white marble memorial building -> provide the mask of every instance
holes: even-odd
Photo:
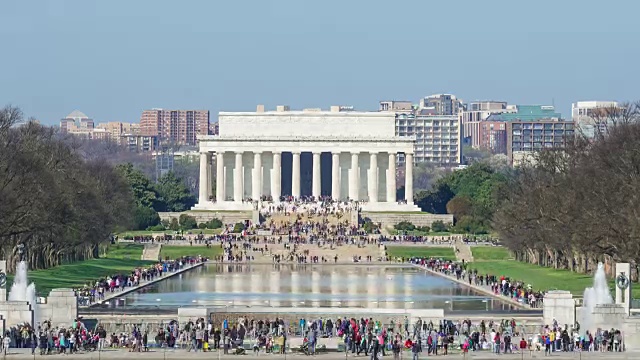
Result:
[[[412,162],[414,138],[395,136],[395,119],[392,113],[343,111],[335,106],[329,111],[310,109],[299,111],[289,111],[287,107],[279,106],[277,111],[264,111],[264,106],[258,106],[257,112],[219,112],[219,135],[199,136],[200,166],[200,180],[199,201],[193,210],[251,210],[252,205],[242,200],[255,199],[267,196],[277,200],[282,196],[330,196],[334,199],[365,201],[361,209],[371,211],[420,211],[413,203]],[[396,158],[399,153],[405,154],[407,161],[405,190],[407,203],[396,200]],[[216,182],[215,195],[211,190],[214,177]]]

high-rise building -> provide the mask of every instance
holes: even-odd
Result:
[[[593,138],[598,133],[605,133],[608,125],[615,120],[616,116],[620,113],[622,109],[618,103],[614,101],[580,101],[572,104],[572,119],[575,123],[577,131],[588,138]]]
[[[515,105],[508,105],[507,102],[499,101],[475,101],[467,104],[466,110],[459,112],[460,121],[461,123],[464,143],[470,145],[474,148],[481,148],[481,137],[480,133],[481,129],[481,123],[487,120],[488,117],[493,114],[507,112],[513,112],[517,111]]]
[[[478,144],[478,148],[487,150],[493,154],[507,154],[507,123],[503,121],[478,121],[478,132],[476,138]]]
[[[435,108],[431,107],[427,108],[412,105],[409,101],[381,101],[379,111],[395,113],[397,136],[415,136],[414,149],[414,162],[419,163],[431,163],[441,165],[451,165],[460,164],[461,160],[460,122],[457,115],[448,115],[438,114]],[[404,159],[401,155],[398,162],[403,163]]]
[[[546,149],[561,149],[566,147],[574,138],[574,122],[558,118],[556,119],[544,119],[524,120],[516,119],[506,122],[507,126],[507,154],[509,161],[512,165],[517,165],[528,159],[534,152]]]
[[[109,122],[105,123],[100,123],[96,125],[96,129],[103,129],[110,134],[110,138],[117,141],[124,134],[138,134],[140,129],[140,124],[136,123],[116,122]]]
[[[463,102],[454,95],[450,94],[436,94],[427,96],[420,100],[419,108],[424,109],[429,109],[433,110],[435,115],[455,115],[457,116],[460,111],[464,110],[464,106]]]
[[[160,142],[187,145],[196,145],[197,141],[196,139],[197,135],[208,135],[210,131],[209,118],[209,111],[205,110],[177,110],[153,109],[143,111],[140,122],[140,131],[142,135],[157,136]]]

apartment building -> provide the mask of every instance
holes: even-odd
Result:
[[[462,137],[464,143],[477,149],[482,148],[481,143],[481,123],[487,120],[487,118],[493,114],[508,112],[516,112],[517,110],[515,105],[508,105],[507,102],[501,101],[485,100],[487,101],[476,101],[468,103],[465,110],[459,112],[460,121],[462,129]]]
[[[157,136],[150,135],[130,134],[132,133],[126,134],[126,133],[119,136],[120,144],[125,147],[132,152],[152,152],[157,150],[159,144]]]
[[[110,138],[114,140],[118,140],[124,134],[138,134],[140,130],[140,124],[135,123],[117,122],[108,122],[106,123],[100,123],[96,125],[96,129],[102,129],[110,134]]]
[[[432,109],[434,112],[434,114],[443,115],[458,115],[459,112],[464,110],[464,106],[463,102],[454,95],[450,94],[436,94],[428,96],[421,99],[419,106],[422,109]]]
[[[209,121],[210,115],[208,110],[178,110],[153,109],[143,111],[140,122],[140,134],[148,136],[157,136],[160,142],[187,145],[196,145],[197,141],[196,139],[197,135],[208,135],[210,132],[210,126]]]
[[[576,129],[579,133],[588,138],[593,139],[597,133],[602,134],[606,132],[607,125],[611,123],[615,118],[616,114],[622,111],[621,106],[615,101],[580,101],[572,104],[572,119],[575,123]]]
[[[457,115],[439,114],[435,106],[426,107],[416,106],[407,101],[380,101],[379,112],[395,112],[396,136],[415,136],[414,151],[414,162],[419,163],[430,163],[442,165],[455,165],[461,163],[461,135],[460,122]],[[398,162],[404,163],[404,156],[399,156]],[[445,106],[445,112],[449,112],[448,108]],[[420,101],[424,106],[424,98]]]
[[[546,149],[561,149],[566,147],[574,138],[574,122],[561,119],[540,119],[536,120],[517,120],[506,122],[507,130],[507,154],[509,161],[512,165],[516,166],[529,159],[534,152]]]

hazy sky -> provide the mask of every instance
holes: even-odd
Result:
[[[21,107],[25,113],[51,125],[76,108],[98,121],[138,121],[142,110],[151,107],[211,109],[213,120],[217,111],[253,111],[260,102],[271,108],[283,103],[295,108],[352,105],[361,110],[375,110],[380,99],[417,100],[431,93],[450,92],[465,100],[492,99],[524,104],[554,104],[566,117],[571,102],[579,100],[640,100],[638,63],[640,56],[638,16],[640,1],[540,0],[533,1],[375,0],[202,0],[169,0],[49,1],[0,0],[0,105],[10,103]]]

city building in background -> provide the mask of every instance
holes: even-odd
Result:
[[[118,138],[121,146],[126,147],[129,151],[134,152],[152,152],[156,150],[159,146],[158,137],[154,136],[135,134],[123,134]]]
[[[409,101],[381,101],[379,105],[379,112],[395,112],[396,126],[396,136],[410,136],[415,138],[414,147],[414,163],[429,163],[450,166],[461,164],[461,136],[460,121],[457,114],[448,114],[455,110],[459,111],[462,107],[456,97],[452,95],[435,95],[421,99],[420,105],[414,105]],[[400,155],[398,161],[404,164],[404,157]],[[430,104],[426,99],[432,99]],[[428,107],[421,106],[428,104]]]
[[[475,137],[477,144],[476,148],[487,150],[492,154],[507,154],[507,123],[503,121],[478,121],[478,131]]]
[[[100,123],[96,125],[96,129],[102,129],[109,133],[112,140],[117,141],[122,135],[127,134],[140,134],[140,125],[137,123],[115,122],[107,122],[105,123]]]
[[[490,115],[505,112],[516,112],[517,110],[515,105],[508,105],[507,102],[501,101],[475,101],[467,104],[466,110],[460,111],[459,115],[462,128],[463,140],[464,144],[472,146],[474,148],[478,149],[482,148],[481,144],[481,125]]]
[[[622,109],[616,101],[580,101],[572,104],[572,119],[575,123],[578,132],[588,138],[594,138],[597,133],[602,134],[606,132],[607,127],[615,118],[617,113],[619,113]]]
[[[516,119],[506,122],[507,134],[507,155],[510,163],[515,166],[532,159],[532,155],[537,151],[545,149],[564,149],[574,138],[574,122],[559,118],[555,119]]]
[[[197,135],[210,135],[210,129],[209,119],[210,115],[208,110],[178,110],[152,109],[143,111],[140,121],[140,131],[142,135],[157,136],[161,143],[184,145],[197,145]]]
[[[422,98],[420,101],[419,108],[427,110],[433,110],[432,114],[437,115],[455,115],[457,116],[459,112],[464,110],[464,106],[463,102],[454,95],[450,94],[435,94]]]
[[[86,132],[94,129],[94,121],[79,110],[75,110],[64,118],[60,120],[60,129],[62,133],[65,133]]]

